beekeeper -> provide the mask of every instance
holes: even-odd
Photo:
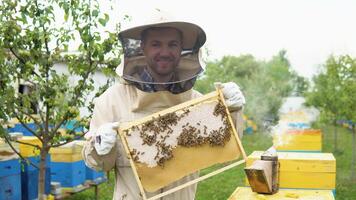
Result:
[[[192,88],[199,74],[203,72],[200,50],[206,40],[205,32],[198,25],[190,23],[177,21],[168,21],[161,18],[160,22],[136,27],[125,30],[118,34],[123,47],[123,58],[122,63],[117,70],[121,80],[109,88],[99,97],[95,101],[94,113],[90,123],[90,130],[86,136],[87,142],[83,149],[83,155],[86,165],[97,170],[109,171],[114,168],[116,173],[116,181],[113,199],[119,200],[123,199],[132,200],[141,200],[140,191],[120,140],[117,139],[117,129],[120,123],[134,120],[198,97],[202,95]],[[229,82],[224,84],[217,84],[222,90],[232,115],[236,119],[242,119],[241,110],[245,102],[244,97],[236,83]],[[167,200],[191,200],[195,199],[196,184],[161,198]],[[154,193],[147,193],[148,198],[198,177],[198,173],[194,173],[181,179],[166,187]]]

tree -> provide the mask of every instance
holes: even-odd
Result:
[[[45,159],[51,148],[60,146],[72,141],[75,133],[75,128],[82,126],[88,127],[88,116],[84,116],[74,124],[74,128],[66,131],[70,135],[64,138],[58,131],[60,127],[79,116],[79,108],[87,106],[85,102],[89,94],[94,88],[93,74],[99,70],[112,76],[116,67],[119,63],[120,47],[116,32],[118,28],[113,32],[98,31],[104,28],[109,20],[108,14],[100,13],[99,4],[96,0],[71,1],[59,0],[31,0],[27,1],[5,0],[0,3],[0,103],[1,107],[0,114],[0,135],[12,148],[12,142],[6,128],[11,118],[15,118],[29,131],[40,140],[41,145],[22,143],[40,149],[39,177],[39,184],[38,199],[44,199]],[[54,66],[57,61],[63,61],[67,63],[68,73],[57,73]],[[29,92],[19,93],[17,86],[21,83],[25,83],[33,89]],[[30,119],[35,123],[36,129],[30,128],[25,122]],[[78,44],[75,54],[68,52],[69,46],[74,46]],[[69,77],[76,77],[76,81],[71,82]],[[79,136],[85,134],[84,130]]]
[[[296,96],[304,96],[305,92],[307,92],[309,87],[310,87],[309,82],[305,77],[300,76],[296,75],[295,78],[295,82],[294,80],[295,84],[294,91]]]
[[[195,86],[198,91],[204,93],[214,90],[213,82],[223,82],[234,81],[240,86],[246,98],[245,111],[249,117],[253,118],[260,126],[267,121],[272,122],[276,122],[278,119],[278,111],[282,103],[283,98],[289,95],[292,90],[292,86],[294,82],[294,75],[290,68],[290,64],[286,56],[286,51],[282,50],[268,62],[256,60],[252,55],[230,56],[225,56],[220,60],[213,61],[207,63],[206,71],[203,76],[199,78]]]
[[[324,72],[319,74],[313,78],[314,85],[313,89],[305,94],[306,98],[306,104],[314,106],[320,110],[321,114],[321,121],[327,122],[331,122],[334,126],[334,151],[337,152],[337,130],[336,128],[337,124],[337,120],[342,118],[341,112],[344,105],[341,101],[341,97],[344,89],[343,79],[341,75],[341,72],[345,66],[345,58],[338,59],[332,56],[326,61],[324,68]]]
[[[356,108],[356,60],[347,55],[343,55],[338,57],[332,56],[329,57],[324,67],[324,71],[313,78],[314,86],[312,90],[306,93],[306,100],[307,105],[311,105],[316,107],[320,110],[321,116],[321,121],[330,122],[335,126],[334,133],[334,151],[337,151],[337,133],[336,128],[338,119],[342,119],[351,120],[353,123],[351,129],[353,133],[353,138],[352,169],[352,173],[351,177],[355,180],[355,168],[356,146],[355,131],[356,113],[354,112]]]

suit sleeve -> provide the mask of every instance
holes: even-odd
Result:
[[[101,96],[95,101],[95,105],[92,118],[90,122],[90,129],[86,136],[86,141],[82,151],[82,156],[87,166],[93,169],[103,171],[110,171],[115,165],[116,159],[118,155],[117,143],[108,154],[104,155],[98,155],[96,149],[94,148],[95,136],[96,130],[102,125],[113,121],[113,117],[107,105],[109,105]]]

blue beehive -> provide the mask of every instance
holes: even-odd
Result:
[[[21,178],[22,196],[22,200],[28,200],[37,199],[38,193],[38,180],[39,170],[33,166],[25,162],[23,162],[23,166],[24,166],[23,170],[21,173]],[[46,165],[45,186],[45,193],[48,194],[50,193],[50,184],[51,180],[50,173],[50,155],[48,155],[46,159]],[[38,166],[40,161],[40,157],[38,156],[36,157],[29,157],[28,159],[33,163]]]
[[[86,181],[92,182],[96,184],[98,184],[105,181],[106,180],[104,172],[100,171],[96,171],[86,166]]]
[[[51,162],[51,180],[55,182],[59,182],[63,188],[72,188],[84,183],[86,174],[85,171],[85,165],[83,160],[78,160],[80,161],[72,162]]]
[[[83,131],[83,127],[82,126],[78,126],[76,123],[78,122],[75,120],[70,120],[65,124],[60,127],[66,129],[70,130],[74,130],[76,132],[81,132]]]
[[[21,183],[20,168],[20,164],[18,159],[14,159],[10,160],[0,161],[0,186],[1,184],[0,191],[0,199],[2,200],[6,200],[21,199]]]
[[[8,129],[9,132],[22,132],[24,136],[33,136],[33,134],[25,128],[22,124],[18,123],[13,127]],[[35,124],[33,123],[28,123],[26,124],[31,130],[36,131],[37,128]]]

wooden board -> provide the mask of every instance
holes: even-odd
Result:
[[[155,191],[187,175],[215,164],[236,160],[241,157],[246,158],[246,156],[239,139],[231,118],[225,105],[221,92],[217,91],[170,108],[138,120],[120,125],[119,135],[124,142],[124,146],[127,154],[130,159],[130,163],[137,180],[140,189],[143,193],[146,191],[150,192]],[[133,153],[134,147],[139,148],[143,141],[138,138],[137,134],[142,131],[145,124],[153,119],[159,119],[163,116],[167,116],[171,113],[176,113],[182,121],[186,119],[183,117],[196,116],[193,118],[189,118],[191,123],[195,124],[199,124],[199,127],[206,126],[210,129],[211,124],[204,124],[204,120],[221,116],[213,116],[213,113],[199,116],[193,115],[202,106],[214,103],[222,103],[223,109],[226,115],[226,123],[228,123],[230,138],[225,141],[223,145],[213,145],[208,142],[203,142],[197,145],[188,146],[185,144],[180,144],[172,145],[172,157],[164,161],[163,165],[154,165],[143,161],[144,156],[138,157],[142,154]],[[155,199],[161,197],[184,187],[186,187],[199,181],[221,172],[243,162],[240,161],[227,166],[223,170],[216,173],[213,172],[204,178],[200,177],[199,180],[195,180],[166,192],[149,199]],[[179,121],[172,126],[174,136],[180,129]],[[200,121],[196,123],[192,121],[200,119]],[[130,139],[130,137],[136,138],[136,140]],[[145,154],[149,154],[149,151],[145,151]],[[178,138],[183,134],[178,134]],[[144,199],[147,198],[143,194]],[[189,114],[184,115],[185,112]],[[151,147],[145,147],[149,149]]]
[[[251,188],[247,187],[238,187],[229,198],[228,200],[297,200],[334,200],[333,192],[330,190],[313,190],[291,189],[280,189],[277,194],[269,195],[258,194],[254,192],[252,192]]]

